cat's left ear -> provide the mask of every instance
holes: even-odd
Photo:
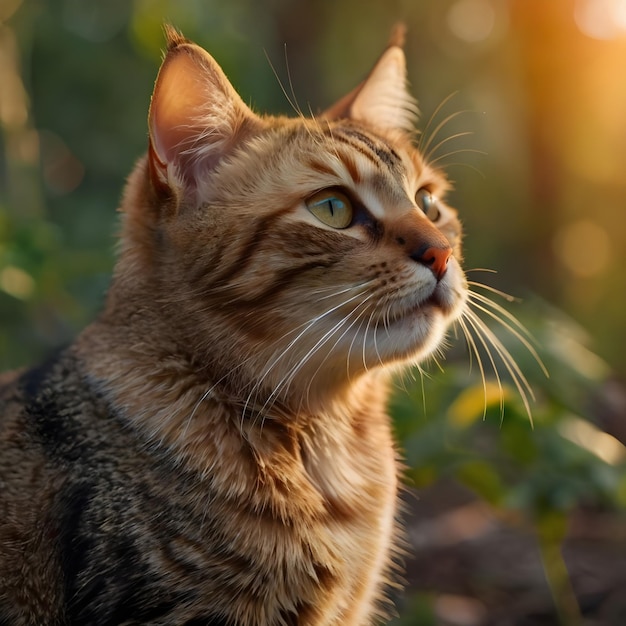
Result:
[[[149,112],[149,163],[151,180],[156,190],[193,202],[199,200],[197,193],[199,185],[209,172],[243,140],[260,127],[261,121],[243,102],[215,60],[200,47],[187,40],[173,28],[166,27],[168,49],[157,78]]]
[[[405,30],[404,25],[397,25],[392,32],[389,44],[364,81],[323,113],[322,118],[331,120],[344,118],[361,121],[383,130],[399,130],[412,131],[417,118],[418,109],[416,101],[408,91],[407,82],[406,61],[403,49]]]

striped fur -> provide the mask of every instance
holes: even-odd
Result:
[[[415,194],[421,189],[441,197],[446,180],[423,161],[406,131],[408,102],[401,49],[394,45],[385,52],[365,83],[317,119],[258,117],[243,104],[210,56],[169,29],[169,46],[151,104],[149,151],[132,173],[122,202],[123,220],[120,255],[103,313],[69,347],[41,367],[0,378],[0,625],[96,625],[138,624],[228,626],[357,626],[375,623],[384,616],[385,590],[393,581],[398,542],[397,503],[398,463],[386,409],[388,377],[395,368],[422,360],[438,348],[446,329],[465,307],[467,286],[460,264],[460,228],[455,212],[440,201],[434,224],[418,207]],[[306,209],[306,199],[321,189],[338,189],[350,199],[354,213],[348,229],[328,227]],[[435,274],[425,250],[444,251],[447,268]],[[386,100],[375,103],[375,94],[387,85]]]

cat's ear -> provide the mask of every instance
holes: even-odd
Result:
[[[260,126],[260,120],[243,102],[215,60],[204,50],[186,39],[172,27],[166,27],[167,51],[156,81],[149,112],[149,159],[150,175],[155,189],[193,200],[200,183],[210,170],[242,140]]]
[[[403,49],[405,30],[404,25],[397,25],[392,32],[389,44],[364,81],[323,113],[322,117],[326,119],[337,119],[346,118],[361,121],[384,130],[399,129],[409,131],[413,130],[418,111],[416,101],[409,92],[407,86],[406,60]]]

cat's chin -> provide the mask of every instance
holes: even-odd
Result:
[[[440,347],[444,336],[450,325],[461,316],[466,300],[465,290],[453,289],[437,286],[427,298],[419,302],[410,304],[389,318],[382,330],[375,339],[377,353],[385,360],[389,359],[395,362],[418,362],[428,357]]]
[[[387,353],[392,361],[421,361],[430,355],[439,346],[448,326],[448,316],[436,304],[425,303],[404,315],[389,323],[385,331],[385,339],[377,342],[378,351]],[[387,357],[386,353],[383,358]]]

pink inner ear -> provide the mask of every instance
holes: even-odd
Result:
[[[149,153],[150,165],[153,181],[156,187],[183,187],[179,190],[185,197],[196,191],[199,182],[237,142],[258,125],[259,120],[242,101],[218,65],[209,54],[195,44],[183,43],[170,50],[159,72],[150,108],[149,120],[151,149]]]
[[[182,166],[181,157],[201,135],[200,122],[203,110],[207,105],[207,89],[202,80],[202,66],[196,62],[185,47],[180,47],[168,55],[160,71],[150,107],[150,138],[157,156],[162,164],[174,163]]]

